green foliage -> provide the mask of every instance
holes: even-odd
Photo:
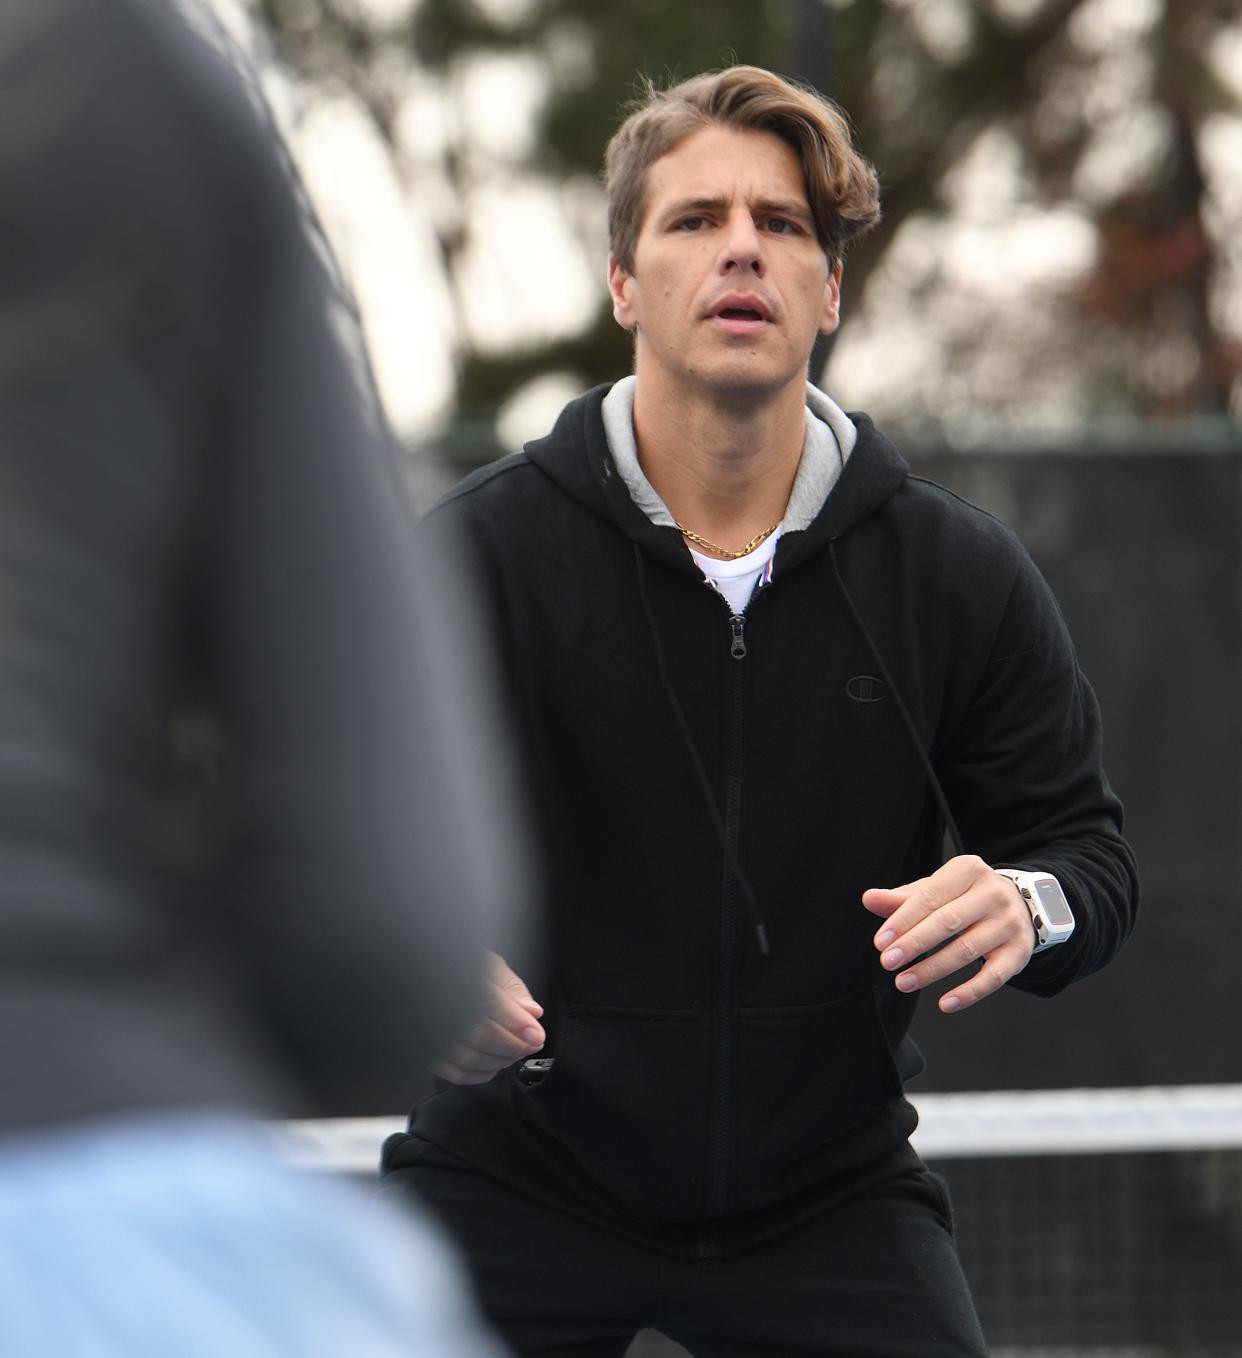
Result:
[[[1124,96],[1137,114],[1156,112],[1166,130],[1164,156],[1109,195],[1083,196],[1081,167],[1102,127],[1100,108],[1117,59],[1109,44],[1090,37],[1109,16],[1104,0],[790,0],[421,0],[407,20],[386,29],[364,19],[365,0],[251,0],[288,61],[313,82],[345,84],[390,137],[402,79],[449,75],[478,51],[526,53],[539,63],[547,82],[528,170],[555,182],[599,171],[604,146],[643,77],[661,83],[737,61],[763,65],[814,83],[850,113],[863,152],[877,165],[883,189],[884,225],[855,246],[847,264],[846,317],[867,309],[869,289],[908,222],[950,220],[957,209],[947,185],[984,134],[1001,134],[1016,151],[1027,203],[1070,206],[1097,227],[1099,246],[1094,271],[1058,301],[1066,345],[1082,345],[1084,356],[1074,376],[1083,409],[1225,412],[1239,383],[1238,338],[1219,334],[1210,295],[1219,282],[1220,244],[1204,227],[1205,179],[1200,150],[1202,130],[1214,113],[1238,113],[1237,95],[1222,85],[1207,55],[1219,33],[1239,22],[1233,8],[1213,0],[1154,0],[1154,21],[1130,34],[1142,76]],[[601,309],[580,336],[499,356],[464,348],[459,357],[459,407],[474,418],[492,413],[522,384],[541,373],[570,370],[586,381],[605,380],[628,365],[628,339],[613,325],[601,295]],[[1195,353],[1183,380],[1172,385],[1142,360],[1143,343],[1154,339]],[[446,153],[444,174],[464,189],[477,168],[454,146]],[[444,228],[441,243],[446,270],[455,270],[464,238],[455,224]],[[945,349],[945,363],[972,362],[972,352]],[[1014,391],[1020,391],[1027,354],[1014,360]]]

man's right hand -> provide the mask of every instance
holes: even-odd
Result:
[[[431,1065],[432,1074],[454,1084],[478,1084],[487,1082],[500,1070],[542,1049],[547,1037],[538,1020],[543,1014],[542,1008],[531,996],[525,984],[499,955],[488,952],[487,957],[486,995],[483,1014],[443,1058]]]

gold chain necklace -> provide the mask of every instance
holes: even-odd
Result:
[[[738,560],[751,552],[780,526],[780,521],[755,536],[740,549],[735,551],[723,548],[688,529],[675,519],[676,526],[683,536],[693,543],[730,560]]]

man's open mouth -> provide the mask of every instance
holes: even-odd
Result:
[[[754,326],[763,325],[772,322],[771,312],[765,300],[757,295],[744,293],[723,295],[711,309],[710,316],[714,319],[739,325]]]

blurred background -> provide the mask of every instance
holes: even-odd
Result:
[[[845,325],[828,361],[826,386],[886,424],[968,438],[1016,432],[1078,437],[1084,427],[1237,416],[1242,395],[1242,16],[1229,0],[359,0],[216,0],[275,101],[322,217],[356,287],[388,409],[402,434],[513,447],[542,432],[565,399],[628,368],[628,341],[611,320],[605,287],[601,152],[641,74],[662,81],[737,61],[757,63],[809,81],[843,105],[882,178],[885,222],[847,261]]]
[[[1242,1083],[1231,975],[1242,926],[1242,561],[1242,11],[1227,0],[213,0],[222,22],[258,73],[357,301],[383,401],[404,444],[411,492],[424,503],[467,471],[544,432],[567,398],[629,370],[629,340],[612,321],[606,289],[601,153],[641,75],[662,82],[740,60],[808,81],[843,105],[881,178],[884,223],[846,259],[842,331],[816,358],[814,376],[847,409],[866,409],[895,439],[915,467],[997,513],[1019,531],[1057,593],[1104,711],[1107,759],[1145,879],[1139,932],[1114,968],[1051,1004],[1010,993],[949,1021],[926,1004],[916,1033],[930,1063],[915,1092]],[[1120,1250],[1115,1233],[1061,1224],[1062,1282],[1095,1278],[1105,1254],[1127,1280],[1116,1305],[1153,1345],[1177,1315],[1194,1316],[1165,1347],[1111,1347],[1137,1338],[1098,1316],[1096,1353],[1242,1353],[1242,1176],[1233,1159],[1131,1159],[1110,1206],[1089,1207],[1101,1166],[1084,1156],[1062,1199],[1106,1225],[1139,1199],[1150,1211]],[[1020,1352],[1070,1353],[1048,1331],[1049,1306],[1034,1302],[1024,1340],[990,1300],[989,1325]],[[1048,1188],[1029,1163],[1005,1190],[982,1181],[977,1196],[1029,1221]],[[953,1169],[977,1276],[997,1259],[993,1244],[970,1240],[970,1183]],[[1184,1274],[1180,1301],[1135,1320],[1156,1282]],[[1020,1270],[995,1286],[1029,1297],[1031,1278]],[[1042,1315],[1044,1350],[1029,1347]]]

